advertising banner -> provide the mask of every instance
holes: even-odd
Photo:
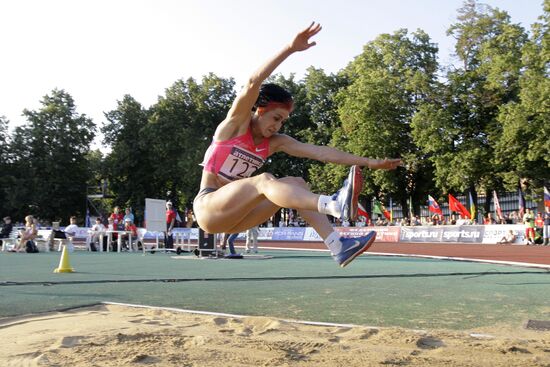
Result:
[[[259,228],[258,240],[260,241],[263,240],[272,240],[274,227],[269,227],[265,228],[261,227],[263,228]]]
[[[515,225],[479,225],[475,226],[469,225],[439,226],[398,226],[376,227],[334,227],[343,237],[354,237],[363,236],[373,230],[377,232],[376,242],[453,243],[474,243],[495,244],[500,241],[511,229],[516,236],[515,244],[524,244],[525,226],[521,224]],[[322,242],[323,240],[312,227],[261,227],[257,238],[261,241],[299,241]],[[174,228],[173,232],[185,239],[198,240],[198,228]],[[76,238],[86,238],[88,228],[80,227],[77,231]],[[146,232],[145,239],[154,239],[158,235],[163,239],[163,232]],[[238,238],[244,240],[247,232],[241,232]]]
[[[459,243],[481,243],[484,235],[484,226],[433,226],[409,227],[405,226],[401,227],[400,236],[400,242],[424,242],[426,243],[435,242]]]
[[[277,241],[302,241],[304,237],[305,231],[305,227],[275,227],[274,230],[272,240]]]
[[[377,232],[377,236],[375,242],[399,242],[400,228],[402,227],[394,226],[390,226],[386,227],[369,227],[372,228]]]
[[[515,244],[525,244],[525,226],[520,224],[518,225],[485,225],[484,235],[482,241],[479,242],[490,244],[495,244],[501,240],[511,229],[516,236]]]
[[[305,230],[304,237],[304,241],[321,242],[323,242],[323,240],[321,236],[311,227],[306,227]]]

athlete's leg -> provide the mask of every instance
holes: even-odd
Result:
[[[238,232],[246,230],[256,225],[266,222],[274,213],[278,211],[281,207],[274,204],[265,198],[258,206],[249,212],[249,214],[233,227],[230,230],[230,232]],[[312,210],[306,210],[298,209],[300,214],[310,226],[314,228],[323,239],[326,239],[334,230],[326,215]],[[291,184],[295,187],[303,188],[305,191],[309,192],[309,186],[301,177],[286,177],[278,180],[287,184]]]
[[[194,209],[198,224],[205,230],[209,232],[239,232],[266,221],[281,207],[298,209],[300,213],[325,241],[335,259],[341,266],[345,266],[372,245],[376,236],[376,232],[371,232],[366,236],[353,239],[344,239],[339,237],[330,224],[325,214],[318,213],[321,210],[332,215],[341,215],[340,208],[346,207],[351,208],[356,207],[358,195],[362,185],[362,179],[359,168],[355,166],[350,169],[350,174],[340,193],[332,198],[311,193],[306,183],[301,178],[289,177],[278,179],[269,174],[265,174],[233,182],[213,192],[197,198],[194,204]],[[354,212],[353,208],[347,212]]]
[[[296,178],[288,178],[276,179],[272,174],[262,174],[257,176],[232,182],[209,194],[199,197],[194,206],[198,223],[203,229],[209,232],[227,232],[247,229],[251,227],[242,228],[241,222],[245,221],[245,218],[253,216],[252,210],[262,206],[261,213],[273,213],[280,207],[285,207],[312,210],[316,210],[319,199],[319,195],[310,192],[306,187],[296,184]],[[250,222],[262,223],[251,218]],[[265,203],[266,199],[271,205]],[[253,213],[259,216],[260,213]]]

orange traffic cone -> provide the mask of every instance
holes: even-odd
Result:
[[[54,269],[54,273],[68,273],[75,272],[75,270],[70,266],[69,257],[69,251],[68,251],[66,246],[64,245],[63,244],[63,248],[59,266],[58,268]]]

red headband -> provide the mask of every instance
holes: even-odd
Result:
[[[258,112],[259,114],[263,114],[267,112],[276,108],[283,108],[289,111],[289,113],[292,112],[293,108],[293,102],[292,100],[285,103],[279,102],[268,102],[266,106],[258,107]]]

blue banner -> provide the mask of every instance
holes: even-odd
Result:
[[[273,233],[272,239],[276,241],[303,241],[306,227],[275,227]]]

